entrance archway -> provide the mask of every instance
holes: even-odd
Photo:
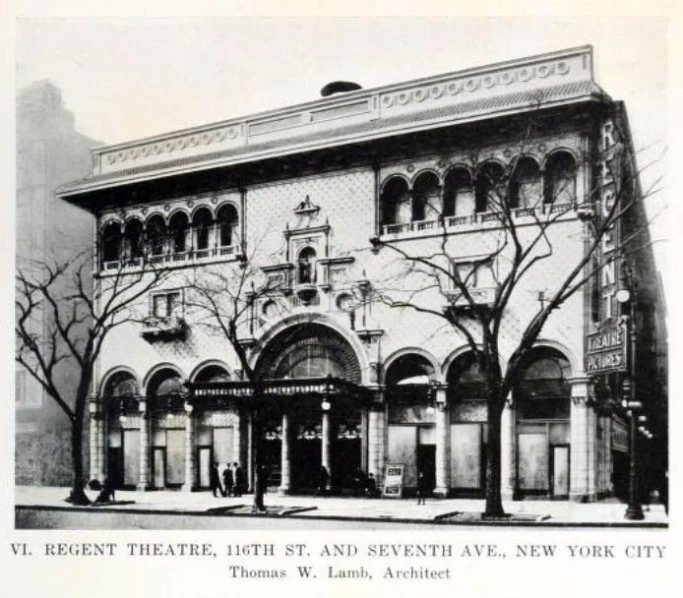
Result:
[[[297,491],[313,491],[319,487],[321,467],[326,467],[331,487],[339,490],[351,487],[364,464],[366,416],[364,408],[349,397],[339,396],[331,403],[329,411],[323,411],[324,393],[307,390],[306,381],[333,379],[359,385],[362,379],[360,362],[352,346],[340,333],[322,324],[310,322],[295,325],[280,332],[267,344],[256,362],[255,369],[260,379],[271,381],[283,381],[296,385],[297,381],[302,382],[301,389],[286,401],[276,400],[266,408],[261,429],[261,447],[262,460],[270,471],[269,484],[282,483],[282,447],[287,442],[291,476],[291,488]],[[287,423],[283,427],[283,415]]]

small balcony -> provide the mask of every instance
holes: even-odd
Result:
[[[186,338],[188,330],[188,326],[183,318],[177,316],[161,317],[153,316],[143,320],[141,335],[144,339],[150,342],[159,341],[182,340]]]
[[[496,287],[489,287],[479,288],[475,287],[468,290],[472,303],[467,299],[460,290],[455,289],[444,292],[449,302],[447,308],[466,311],[467,310],[479,307],[484,308],[488,308],[492,307],[495,299]]]

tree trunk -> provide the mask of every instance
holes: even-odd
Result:
[[[91,503],[84,490],[86,481],[84,473],[82,446],[83,426],[82,416],[79,420],[77,414],[72,421],[71,438],[73,477],[71,493],[67,501],[75,505],[88,505]]]
[[[501,488],[501,433],[502,403],[496,396],[490,396],[487,407],[488,417],[488,434],[486,468],[485,506],[484,518],[500,518],[506,516],[502,505]]]

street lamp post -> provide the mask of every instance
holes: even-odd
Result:
[[[632,399],[636,397],[635,379],[636,369],[636,334],[634,317],[635,313],[633,297],[628,289],[622,288],[616,294],[616,299],[624,308],[628,304],[628,315],[621,315],[624,332],[624,341],[626,348],[626,360],[627,370],[622,387],[622,405],[626,409],[630,420],[629,449],[629,485],[628,506],[624,517],[629,520],[640,520],[644,519],[638,491],[637,458],[638,412],[642,407],[642,403]]]

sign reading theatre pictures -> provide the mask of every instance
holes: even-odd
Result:
[[[618,325],[611,323],[607,326],[603,327],[602,331],[587,336],[586,366],[588,374],[601,374],[626,370],[626,349],[624,329]]]
[[[392,498],[401,498],[403,488],[404,464],[388,464],[385,471],[383,493],[383,497]]]

